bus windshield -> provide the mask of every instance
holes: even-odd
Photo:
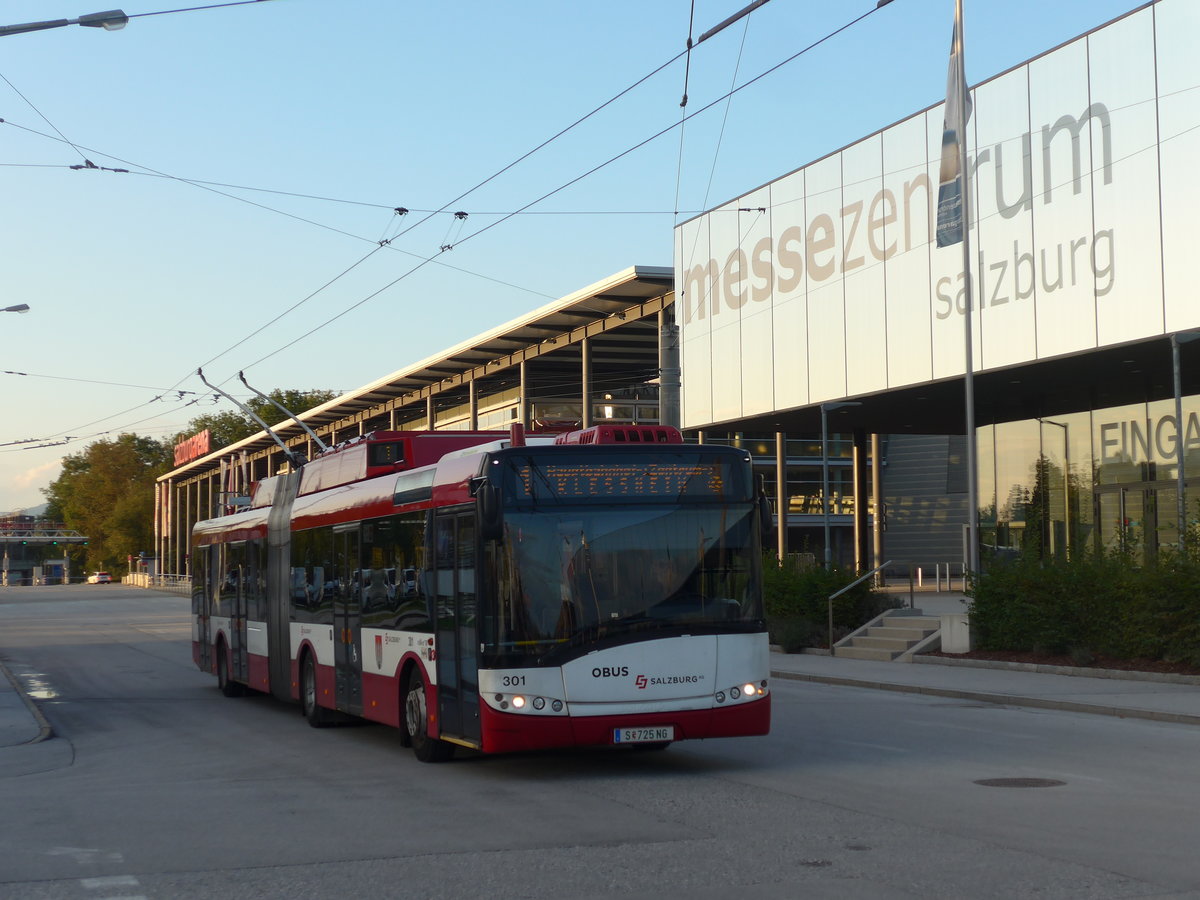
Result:
[[[601,643],[691,633],[764,630],[759,585],[761,563],[754,552],[756,519],[752,502],[734,503],[661,503],[650,506],[589,505],[542,507],[536,511],[507,510],[496,562],[497,604],[491,622],[485,622],[485,651],[497,665],[556,665]]]

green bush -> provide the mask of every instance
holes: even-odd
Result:
[[[1200,665],[1200,561],[1193,556],[1164,552],[1147,564],[1140,564],[1131,555],[1114,552],[1079,554],[1068,561],[1024,557],[1011,561],[990,563],[985,574],[976,580],[970,605],[971,621],[979,649],[1069,654],[1077,660],[1105,656],[1124,659],[1160,659]]]
[[[769,632],[773,643],[779,644],[788,652],[795,652],[805,647],[828,646],[828,598],[855,580],[859,576],[837,567],[827,570],[820,566],[801,567],[787,560],[782,567],[773,553],[764,556],[764,600]],[[833,601],[834,636],[835,640],[856,629],[884,611],[901,605],[889,597],[872,591],[868,582],[862,582]]]
[[[785,653],[798,653],[809,647],[824,646],[826,627],[805,619],[796,617],[769,618],[768,629],[771,643],[778,645]]]

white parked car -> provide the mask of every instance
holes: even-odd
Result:
[[[111,583],[112,579],[109,573],[105,572],[95,572],[87,577],[87,583],[92,584]]]

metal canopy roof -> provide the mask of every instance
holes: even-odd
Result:
[[[300,414],[300,418],[315,431],[380,406],[460,378],[472,371],[533,348],[551,345],[556,359],[539,353],[539,374],[578,380],[580,349],[555,339],[590,324],[621,316],[623,312],[673,291],[672,268],[634,266],[549,304]],[[618,372],[633,372],[657,366],[658,348],[657,323],[628,321],[619,335],[599,334],[592,350],[592,365],[595,378]],[[178,467],[158,480],[189,478],[210,471],[235,452],[255,452],[277,446],[268,434],[262,432]],[[285,441],[303,433],[294,422],[283,422],[273,428]]]

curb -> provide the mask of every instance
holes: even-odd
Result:
[[[1061,700],[1052,700],[1004,694],[891,683],[852,678],[795,673],[773,670],[770,677],[775,678],[888,691],[920,694],[1014,706],[1105,715],[1121,718],[1134,718],[1179,724],[1200,725],[1200,716],[1194,715],[1115,707]]]
[[[21,746],[35,744],[46,740],[53,736],[53,728],[43,714],[40,709],[25,690],[23,686],[8,669],[3,660],[0,660],[0,670],[12,686],[31,714],[39,728],[39,734],[25,743],[13,746]]]
[[[1060,675],[1161,683],[1200,685],[1200,676],[1130,670],[1064,666],[1030,663],[1009,662],[995,660],[957,659],[925,655],[913,656],[912,663],[998,669]]]

